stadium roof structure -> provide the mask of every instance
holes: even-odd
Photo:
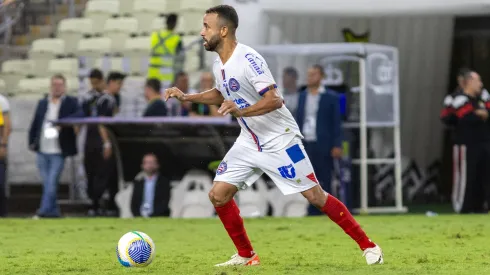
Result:
[[[366,17],[377,16],[420,15],[433,15],[437,14],[444,15],[478,15],[490,13],[490,0],[347,0],[301,0],[299,5],[297,0],[260,0],[260,8],[269,13],[289,13],[297,15],[302,13],[313,14],[327,14],[341,16],[364,16]]]

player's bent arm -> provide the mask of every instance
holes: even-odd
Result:
[[[270,87],[269,91],[264,94],[261,100],[260,100],[255,104],[245,108],[241,110],[241,115],[244,117],[258,116],[263,115],[278,109],[282,107],[283,101],[276,88]]]
[[[194,94],[185,94],[183,97],[183,101],[189,101],[194,103],[198,103],[210,105],[219,105],[223,103],[224,99],[220,91],[215,88],[203,92]]]

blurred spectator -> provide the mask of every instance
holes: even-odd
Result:
[[[182,41],[180,35],[174,32],[177,25],[178,15],[171,13],[166,18],[166,23],[167,29],[153,32],[151,36],[151,49],[149,66],[148,71],[148,78],[156,78],[160,80],[165,88],[168,86],[174,81],[175,58],[182,50]]]
[[[63,75],[54,75],[51,79],[51,94],[40,100],[37,106],[29,131],[29,148],[37,152],[37,163],[43,183],[43,192],[40,207],[35,218],[44,217],[60,217],[60,211],[56,201],[58,181],[64,166],[64,157],[77,155],[76,136],[74,128],[68,126],[64,127],[54,126],[51,121],[73,116],[80,113],[80,110],[77,98],[65,95],[66,89],[66,81]]]
[[[143,158],[142,165],[141,165],[143,176],[135,179],[133,192],[131,202],[131,210],[134,216],[154,217],[159,216],[170,216],[169,202],[170,198],[170,181],[161,175],[159,173],[159,164],[156,155],[152,154],[146,154]]]
[[[167,116],[167,107],[161,96],[161,82],[155,78],[150,78],[152,79],[147,79],[144,90],[144,94],[148,104],[144,112],[143,117],[160,116]]]
[[[191,106],[190,116],[216,116],[220,115],[218,112],[218,107],[213,105],[200,104],[196,103],[192,103]],[[203,72],[201,75],[200,79],[199,88],[199,92],[204,92],[213,88],[214,86],[214,78],[211,72]]]
[[[307,153],[310,158],[320,184],[324,190],[330,193],[333,165],[333,158],[340,158],[342,155],[341,144],[342,140],[341,133],[341,116],[338,95],[320,84],[325,75],[323,68],[319,65],[313,65],[308,71],[307,87],[300,91],[295,118],[304,136],[304,146]],[[310,204],[308,211],[309,215],[322,215],[322,212]]]
[[[467,68],[462,68],[458,71],[457,78],[457,86],[453,93],[447,95],[444,99],[443,108],[441,112],[440,117],[442,121],[447,127],[451,128],[455,126],[457,122],[457,118],[452,105],[454,98],[462,93],[464,89],[464,76],[471,72],[471,70]]]
[[[7,209],[6,186],[7,159],[9,136],[11,132],[10,109],[9,103],[6,97],[0,94],[0,129],[1,133],[0,135],[1,139],[0,144],[0,217],[3,217],[7,215]]]
[[[114,199],[118,191],[118,184],[116,164],[112,151],[112,145],[106,128],[99,124],[97,135],[93,135],[93,139],[87,149],[84,161],[85,165],[85,170],[87,174],[88,192],[92,202],[91,208],[89,210],[89,216],[104,215],[113,216],[117,215],[117,208]],[[124,81],[125,75],[118,72],[112,72],[107,76],[106,89],[96,102],[95,113],[96,117],[111,117],[117,112],[117,104],[115,96],[119,93]],[[104,192],[108,189],[109,193],[109,200],[104,213],[100,206],[100,201]]]
[[[175,99],[170,99],[168,102],[169,111],[171,116],[188,116],[190,112],[192,104],[191,102],[185,102],[181,103],[181,102]],[[182,71],[176,74],[175,79],[174,86],[181,90],[184,93],[189,94],[193,94],[197,92],[194,89],[190,88],[189,77],[187,73]]]
[[[294,114],[296,110],[298,102],[298,87],[297,82],[298,78],[298,74],[295,68],[291,67],[286,67],[283,72],[283,96],[285,103],[286,107],[290,110],[290,112]]]
[[[464,73],[463,82],[463,91],[455,94],[451,101],[454,119],[452,122],[454,126],[453,169],[453,191],[452,202],[455,213],[482,213],[487,211],[484,207],[484,201],[490,202],[490,173],[488,168],[490,165],[490,130],[488,125],[488,121],[490,104],[490,95],[486,91],[482,93],[483,85],[479,75],[475,72],[470,70]]]

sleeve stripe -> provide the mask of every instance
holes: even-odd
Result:
[[[278,87],[276,86],[278,85],[274,84],[272,85],[271,85],[265,88],[260,91],[259,90],[259,95],[262,96],[267,92],[270,90],[275,89]]]
[[[463,106],[463,107],[456,111],[456,115],[460,118],[465,116],[467,114],[473,111],[474,109],[472,105],[468,103]]]

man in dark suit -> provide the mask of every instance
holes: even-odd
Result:
[[[37,163],[43,183],[43,192],[40,207],[35,218],[44,217],[60,217],[60,212],[56,202],[56,195],[59,178],[63,170],[65,157],[73,156],[77,154],[76,135],[74,128],[69,126],[61,127],[53,125],[52,121],[68,117],[72,117],[81,113],[80,106],[77,98],[65,95],[66,87],[66,79],[61,75],[54,75],[51,79],[51,93],[46,97],[40,100],[38,104],[30,127],[28,140],[29,148],[37,153]]]
[[[147,154],[143,157],[142,166],[142,173],[135,179],[131,203],[131,210],[134,216],[152,217],[161,216],[170,216],[169,202],[170,198],[170,189],[171,189],[169,180],[159,174],[159,164],[156,155],[152,154]]]
[[[321,84],[322,79],[324,78],[324,69],[319,65],[314,65],[308,71],[308,85],[300,91],[295,117],[299,127],[304,135],[304,146],[307,153],[310,158],[320,184],[325,191],[330,193],[331,189],[331,183],[334,158],[340,158],[342,154],[341,145],[342,140],[341,129],[341,121],[340,104],[338,95]],[[309,215],[322,215],[324,214],[310,204],[308,211]]]
[[[161,82],[156,78],[151,78],[146,81],[145,85],[144,92],[145,97],[148,102],[148,104],[143,114],[143,117],[161,117],[167,115],[167,108],[166,104],[162,99],[160,91],[161,89]]]

